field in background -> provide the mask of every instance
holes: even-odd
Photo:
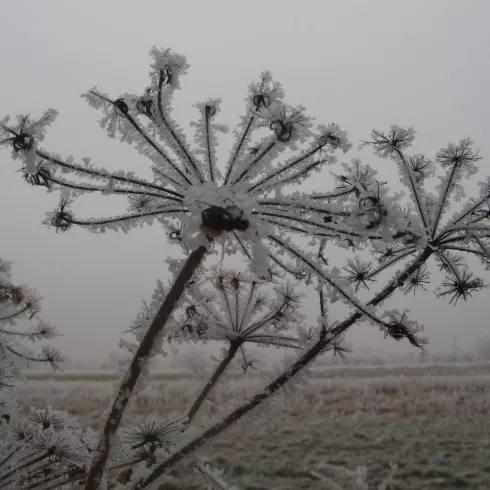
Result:
[[[228,481],[237,485],[243,490],[292,489],[328,490],[330,473],[322,465],[326,463],[353,469],[364,464],[368,469],[368,479],[373,489],[389,472],[390,464],[398,464],[394,489],[460,489],[477,490],[490,489],[490,363],[484,364],[395,366],[344,366],[312,371],[308,385],[299,385],[294,393],[273,399],[280,406],[270,415],[249,417],[202,450],[202,455],[224,470]],[[83,422],[96,426],[101,413],[107,406],[117,376],[109,373],[64,373],[60,375],[30,374],[26,383],[17,388],[19,402],[27,410],[29,406],[49,404],[58,409],[65,409]],[[189,372],[169,372],[155,375],[136,396],[129,417],[134,419],[152,412],[162,417],[187,408],[204,379],[194,379]],[[210,402],[204,408],[203,415],[213,417],[224,404],[232,404],[245,393],[251,394],[261,386],[260,374],[245,378],[234,372],[227,383],[219,386]]]

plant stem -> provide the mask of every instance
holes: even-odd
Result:
[[[227,170],[223,186],[227,184],[230,177],[236,161],[239,155],[245,140],[249,132],[255,117],[251,116],[245,129],[243,132],[239,142],[236,148],[230,161],[227,166]]]
[[[296,374],[309,364],[328,346],[331,341],[340,335],[363,316],[363,312],[357,311],[325,335],[321,335],[318,341],[308,350],[287,370],[281,374],[261,391],[255,395],[246,403],[231,413],[221,421],[211,427],[195,439],[191,441],[156,467],[150,475],[133,486],[133,490],[142,490],[183,459],[194,452],[208,441],[230,426],[276,392],[283,386]],[[406,280],[412,274],[424,264],[433,253],[431,248],[427,247],[405,270],[398,275],[398,280]],[[393,280],[367,304],[373,306],[380,304],[398,288],[398,281]]]
[[[102,436],[97,449],[97,454],[93,461],[86,479],[85,490],[95,490],[99,487],[104,469],[106,465],[111,447],[111,441],[119,426],[137,381],[141,373],[146,360],[150,354],[165,324],[182,294],[188,282],[192,277],[195,270],[203,260],[207,249],[202,246],[191,253],[172,286],[137,350],[127,371],[112,405],[110,412],[103,429]]]
[[[456,171],[459,166],[458,164],[454,164],[448,177],[444,191],[440,200],[434,221],[433,225],[432,234],[432,239],[434,239],[437,231],[437,228],[441,219],[445,204],[450,193],[451,188]]]
[[[220,377],[233,359],[242,344],[241,340],[234,340],[230,342],[228,351],[226,355],[222,360],[213,374],[200,393],[187,415],[188,419],[187,424],[190,424],[197,412]]]
[[[212,154],[210,138],[210,129],[209,125],[210,119],[210,114],[207,104],[205,110],[205,125],[206,143],[206,147],[211,180],[214,184],[215,178],[214,174]]]
[[[417,186],[415,178],[414,173],[410,166],[406,160],[404,155],[401,150],[397,149],[396,151],[405,169],[405,172],[409,179],[414,198],[419,212],[419,215],[423,223],[425,229],[429,232],[429,225],[427,217],[422,202],[422,197],[420,188]]]

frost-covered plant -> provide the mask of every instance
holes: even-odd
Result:
[[[299,331],[303,318],[297,311],[300,304],[300,296],[296,294],[292,286],[288,285],[276,288],[273,300],[264,291],[264,285],[259,280],[251,278],[239,271],[218,269],[209,277],[204,276],[204,288],[209,284],[214,287],[204,289],[194,284],[182,307],[183,315],[173,324],[168,341],[225,341],[227,346],[222,359],[187,414],[187,423],[191,423],[198,410],[221,376],[232,362],[237,354],[241,355],[241,366],[244,373],[254,366],[254,361],[246,355],[245,346],[249,344],[297,349],[301,348],[301,339],[292,335],[291,330]]]
[[[24,285],[17,285],[12,280],[10,263],[0,258],[0,488],[49,488],[54,484],[59,485],[74,481],[86,472],[84,467],[89,461],[89,448],[90,432],[83,434],[80,428],[66,413],[54,410],[50,407],[39,409],[31,408],[28,418],[20,414],[12,395],[13,384],[19,381],[19,375],[24,362],[50,364],[54,369],[58,369],[63,359],[60,353],[54,348],[48,345],[42,346],[40,354],[27,348],[25,344],[50,339],[57,335],[55,328],[38,317],[41,308],[40,297],[35,290]],[[20,328],[21,323],[26,323],[31,326]]]
[[[369,490],[369,486],[367,481],[368,469],[364,466],[357,467],[355,471],[350,470],[341,466],[323,463],[316,465],[314,470],[309,470],[310,475],[316,480],[320,481],[324,484],[323,488],[335,490],[349,489],[356,490]],[[394,477],[397,471],[397,465],[390,465],[390,470],[388,474],[377,486],[375,490],[388,490],[395,487]],[[336,482],[341,482],[346,486],[341,486]],[[331,473],[328,476],[324,473]]]
[[[63,487],[72,483],[83,481],[87,466],[90,461],[90,454],[95,448],[96,439],[91,429],[83,430],[78,423],[65,412],[59,411],[49,407],[40,409],[31,408],[29,416],[26,420],[13,415],[6,426],[1,430],[2,434],[0,453],[0,488],[47,489]]]
[[[302,349],[302,340],[301,334],[303,317],[299,312],[301,296],[288,284],[275,286],[272,292],[270,281],[263,281],[242,272],[213,267],[209,274],[203,274],[184,294],[183,301],[169,324],[169,331],[160,346],[154,350],[154,354],[184,342],[205,342],[212,341],[224,344],[222,358],[218,360],[213,372],[197,393],[194,401],[186,412],[179,415],[171,414],[164,420],[150,416],[123,430],[126,448],[117,453],[111,452],[113,463],[108,467],[113,472],[125,467],[124,478],[132,477],[136,465],[141,462],[145,469],[150,469],[163,457],[169,457],[177,448],[195,435],[194,421],[199,410],[205,402],[210,400],[210,394],[238,355],[243,374],[255,367],[253,359],[246,352],[247,344],[279,348]],[[128,330],[138,339],[143,338],[165,293],[160,282],[151,301],[145,304]],[[194,469],[208,481],[214,474],[208,465],[194,461]],[[131,351],[138,347],[138,342],[123,341],[121,346]],[[221,488],[217,482],[221,481],[218,471],[214,488]]]
[[[248,88],[246,111],[235,132],[235,142],[225,165],[218,165],[217,134],[226,128],[215,121],[220,113],[219,99],[209,99],[196,106],[200,117],[190,125],[195,129],[195,146],[188,143],[184,132],[171,117],[171,100],[189,66],[185,58],[168,50],[153,49],[150,83],[143,95],[124,94],[114,98],[94,88],[82,97],[103,114],[100,123],[110,137],[117,137],[151,160],[153,180],[138,178],[134,173],[97,168],[84,158],[82,164],[42,148],[40,144],[57,111],[48,110],[39,121],[23,115],[10,125],[8,117],[0,122],[0,144],[10,145],[28,184],[62,190],[59,208],[47,216],[46,223],[62,232],[75,225],[99,232],[111,229],[125,231],[156,219],[167,227],[169,238],[179,242],[188,256],[184,261],[170,261],[175,278],[169,290],[157,289],[151,312],[147,310],[147,328],[136,329],[138,344],[128,345],[134,356],[111,404],[98,448],[86,480],[87,490],[99,487],[116,433],[137,382],[150,357],[159,351],[168,334],[162,330],[186,289],[211,254],[221,248],[223,255],[244,254],[258,279],[270,279],[285,273],[316,288],[321,300],[318,324],[302,331],[297,359],[257,394],[196,437],[182,444],[169,455],[157,454],[152,465],[133,478],[135,489],[146,488],[205,443],[270,397],[326,350],[342,351],[339,343],[344,333],[358,321],[367,320],[396,340],[405,339],[420,347],[424,340],[419,337],[422,327],[407,318],[406,312],[378,309],[394,292],[409,293],[428,288],[431,274],[426,264],[433,257],[446,276],[436,293],[454,304],[486,286],[481,279],[468,270],[462,254],[479,258],[487,270],[490,262],[490,179],[480,183],[480,194],[462,203],[452,216],[446,219],[451,203],[464,198],[463,180],[476,174],[479,155],[469,138],[440,150],[433,162],[424,155],[406,153],[416,137],[414,129],[392,126],[388,132],[375,130],[365,145],[371,146],[378,157],[391,159],[398,167],[403,185],[409,190],[409,200],[401,193],[390,193],[386,181],[378,179],[376,171],[355,159],[329,175],[324,168],[337,162],[332,153],[349,149],[346,133],[334,124],[315,127],[303,108],[287,106],[281,86],[266,72]],[[120,194],[128,198],[128,212],[114,217],[83,219],[76,217],[71,206],[76,195],[91,193]],[[327,303],[341,299],[351,310],[344,320],[331,323],[327,318]],[[318,191],[302,191],[301,184],[315,172]],[[339,251],[337,247],[344,248],[343,257],[354,251],[344,264],[329,264]],[[387,280],[384,286],[368,298],[365,290],[374,286],[377,279]],[[436,172],[440,182],[432,193],[428,188]]]
[[[27,362],[50,364],[53,368],[57,369],[62,361],[62,357],[58,350],[49,345],[41,346],[41,353],[36,353],[26,347],[26,343],[50,339],[57,336],[56,328],[40,318],[38,314],[41,310],[40,297],[37,291],[25,285],[17,285],[12,282],[11,269],[11,264],[0,258],[0,367],[3,371],[8,366],[16,364],[21,360]],[[19,323],[24,323],[23,327],[19,329]],[[0,387],[2,382],[0,379]]]

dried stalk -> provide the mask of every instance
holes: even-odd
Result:
[[[106,465],[111,447],[111,441],[119,426],[137,381],[142,371],[143,365],[150,354],[165,324],[182,294],[188,282],[192,277],[195,270],[203,260],[206,252],[206,247],[200,247],[191,253],[167,295],[134,356],[118,391],[103,429],[102,436],[97,449],[97,454],[88,473],[85,485],[85,490],[95,490],[99,487],[104,469]]]
[[[188,419],[186,423],[190,424],[204,401],[217,382],[221,375],[222,375],[233,359],[238,351],[242,343],[240,340],[235,340],[230,342],[229,350],[224,357],[213,374],[200,393],[187,415]]]

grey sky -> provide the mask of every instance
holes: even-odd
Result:
[[[222,121],[233,126],[242,113],[247,84],[267,68],[283,83],[289,103],[305,105],[318,122],[335,122],[347,129],[355,147],[375,126],[384,129],[393,124],[414,126],[418,133],[414,149],[432,157],[441,146],[469,135],[482,151],[481,174],[489,176],[490,50],[490,3],[486,1],[286,1],[125,1],[5,1],[0,1],[0,44],[2,48],[0,87],[0,115],[30,112],[35,116],[48,107],[57,108],[61,114],[45,140],[44,147],[80,158],[85,156],[110,169],[132,169],[144,175],[147,162],[132,149],[106,137],[96,123],[99,115],[78,96],[94,85],[112,94],[142,91],[146,85],[149,66],[148,52],[153,45],[169,47],[187,56],[191,67],[176,101],[174,117],[184,126],[197,115],[192,104],[209,96],[223,97]],[[58,343],[71,358],[99,359],[115,347],[119,337],[139,309],[141,299],[149,298],[157,278],[167,279],[164,257],[179,251],[166,244],[163,230],[157,225],[133,231],[127,235],[110,233],[98,236],[77,228],[60,235],[40,224],[45,212],[55,207],[59,197],[25,185],[7,151],[0,152],[0,256],[15,261],[14,277],[35,286],[45,296],[43,316],[59,326],[65,337]],[[408,303],[416,308],[415,317],[424,322],[434,350],[450,347],[454,334],[465,347],[488,331],[488,291],[483,291],[470,303],[452,307],[428,294]],[[103,215],[120,208],[121,203],[112,197],[81,198],[76,208],[80,215]],[[356,346],[377,344],[382,337],[370,326],[355,328],[348,338]],[[392,183],[396,175],[389,160],[380,165]],[[368,149],[362,153],[365,161],[376,161]],[[386,349],[406,349],[389,340]]]

